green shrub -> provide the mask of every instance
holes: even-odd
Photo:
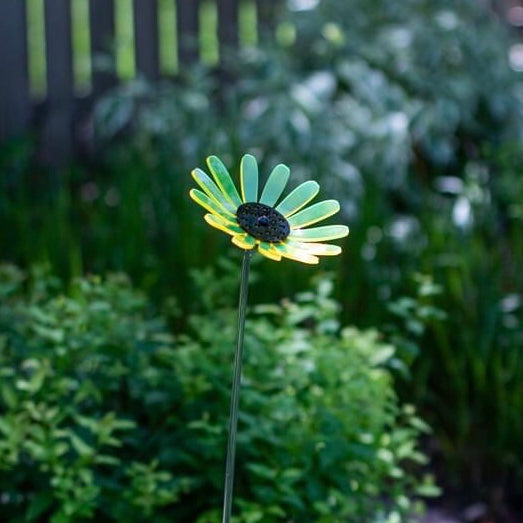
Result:
[[[426,211],[420,217],[422,228],[427,230],[427,244],[420,252],[420,262],[426,267],[431,267],[434,280],[441,286],[436,302],[447,311],[447,320],[431,325],[422,340],[423,356],[412,366],[417,381],[409,387],[410,395],[423,409],[433,425],[438,425],[439,442],[446,459],[446,471],[449,481],[459,488],[470,484],[476,492],[485,489],[490,497],[501,490],[508,500],[521,500],[523,450],[520,443],[523,432],[521,384],[523,380],[523,365],[520,357],[523,338],[523,310],[521,298],[523,294],[523,244],[521,235],[523,186],[521,182],[523,155],[518,147],[493,148],[467,164],[463,178],[437,178],[435,185],[438,189],[424,199]]]
[[[121,276],[77,280],[66,294],[60,291],[55,280],[38,273],[29,278],[10,265],[0,269],[0,372],[2,379],[0,390],[0,512],[5,520],[66,522],[92,518],[103,521],[214,521],[219,517],[235,319],[234,308],[215,304],[215,296],[230,294],[226,278],[218,280],[213,273],[199,274],[204,311],[190,318],[187,332],[173,336],[162,319],[149,313],[146,299]],[[429,477],[420,480],[419,467],[426,462],[416,440],[429,429],[409,405],[399,405],[386,364],[394,356],[395,348],[383,342],[375,330],[360,331],[352,327],[340,329],[337,319],[338,305],[330,298],[331,280],[320,279],[315,290],[274,306],[260,306],[251,312],[246,335],[247,355],[242,389],[235,512],[240,522],[379,520],[401,521],[418,509],[415,498],[438,493]]]

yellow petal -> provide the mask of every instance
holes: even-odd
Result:
[[[275,261],[280,261],[282,257],[278,251],[271,243],[261,241],[258,247],[258,251],[264,256]]]
[[[239,225],[235,224],[231,221],[225,220],[213,214],[206,214],[204,217],[205,221],[211,226],[228,234],[231,235],[243,234],[244,232]]]
[[[227,211],[234,213],[237,208],[227,200],[217,185],[211,179],[207,174],[200,169],[196,168],[190,174],[206,195],[217,203]]]
[[[244,234],[239,234],[234,236],[231,240],[235,245],[241,248],[246,250],[250,250],[256,247],[257,241],[253,237],[246,233],[242,233]]]
[[[206,161],[216,183],[227,200],[228,200],[237,208],[243,203],[240,197],[232,179],[227,169],[221,160],[215,156],[209,156]]]
[[[235,215],[225,209],[214,200],[201,191],[197,189],[191,189],[189,193],[191,198],[197,203],[209,212],[216,215],[227,219],[232,217],[235,218]]]

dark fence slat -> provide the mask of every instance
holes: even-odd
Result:
[[[158,9],[157,0],[134,0],[133,6],[134,10],[135,57],[137,71],[150,80],[156,80],[159,76],[159,55],[158,32]]]
[[[25,1],[19,0],[0,0],[0,134],[0,140],[2,140],[22,134],[28,127],[31,115],[31,106],[29,92],[29,84],[26,33],[26,10]]]
[[[45,0],[45,7],[47,80],[47,100],[42,133],[42,155],[45,162],[60,165],[65,163],[71,158],[73,146],[73,113],[74,107],[71,23],[71,11],[70,0]]]
[[[180,65],[186,65],[199,59],[198,44],[199,18],[199,0],[176,0],[177,37],[178,41],[178,59]]]
[[[239,43],[239,0],[218,0],[218,32],[220,51],[220,58],[223,59],[225,52],[228,48],[237,48]]]
[[[103,92],[112,87],[116,84],[115,51],[115,17],[114,4],[113,0],[90,0],[89,19],[91,43],[92,77],[92,83],[93,93],[95,96]]]
[[[282,1],[277,0],[256,0],[257,20],[259,38],[263,37],[263,35],[271,32],[275,29],[274,25],[276,18],[277,10]]]

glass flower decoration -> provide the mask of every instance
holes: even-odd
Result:
[[[208,156],[207,162],[212,178],[199,168],[194,169],[191,174],[200,188],[189,191],[191,198],[209,212],[203,217],[208,224],[230,235],[233,243],[241,249],[250,250],[257,248],[258,252],[268,258],[277,261],[286,258],[309,264],[317,264],[320,256],[329,256],[341,254],[341,250],[339,246],[323,242],[348,236],[349,230],[346,225],[330,225],[315,227],[309,227],[339,212],[340,206],[336,200],[325,200],[306,207],[319,193],[319,184],[315,181],[305,181],[281,199],[291,172],[285,164],[278,164],[271,172],[259,196],[259,182],[258,165],[254,156],[247,154],[242,157],[240,168],[240,193],[235,185],[228,170],[217,156]]]
[[[208,157],[207,162],[212,178],[200,169],[193,169],[192,176],[201,189],[191,189],[189,196],[208,212],[204,218],[212,226],[230,235],[234,244],[244,250],[241,274],[236,345],[233,369],[225,471],[223,512],[222,523],[231,523],[237,428],[247,302],[250,260],[255,249],[266,257],[277,261],[286,258],[309,264],[317,264],[320,256],[341,254],[340,246],[321,242],[346,237],[349,231],[345,225],[333,225],[309,227],[335,214],[341,208],[336,200],[325,200],[306,207],[319,192],[319,183],[307,180],[281,199],[290,175],[290,169],[282,164],[277,165],[270,174],[260,196],[258,196],[259,179],[256,159],[251,155],[247,154],[242,157],[240,168],[240,193],[237,189],[226,167],[216,155]]]

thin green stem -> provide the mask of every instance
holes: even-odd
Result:
[[[228,435],[225,478],[223,512],[222,523],[229,523],[231,516],[234,476],[238,411],[241,376],[243,353],[244,330],[248,293],[248,286],[250,261],[254,250],[245,250],[242,265],[239,301],[237,337],[234,363],[233,380],[231,396]]]

